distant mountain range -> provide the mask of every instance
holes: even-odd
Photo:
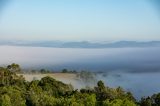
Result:
[[[160,41],[149,41],[145,42],[129,41],[120,41],[109,43],[93,43],[85,41],[79,42],[70,42],[54,41],[0,41],[0,45],[18,46],[23,46],[40,47],[47,47],[64,48],[116,48],[133,47],[160,47]]]

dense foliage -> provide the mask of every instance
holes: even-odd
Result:
[[[88,88],[78,90],[74,90],[72,86],[67,84],[65,84],[50,77],[45,77],[40,80],[34,80],[30,82],[28,82],[22,77],[24,76],[19,76],[15,73],[21,71],[20,67],[16,64],[12,64],[5,68],[3,67],[0,68],[0,106],[160,106],[160,94],[155,94],[151,97],[144,98],[143,97],[141,101],[137,102],[130,92],[125,92],[121,87],[115,88],[106,87],[102,81],[98,81],[97,85],[93,88],[87,89]],[[80,76],[85,78],[83,74],[86,72],[83,72]]]

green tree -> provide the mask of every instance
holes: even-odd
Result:
[[[92,95],[88,95],[86,98],[86,101],[84,102],[85,104],[85,106],[95,106],[96,104],[96,95],[94,94],[90,94]]]
[[[146,97],[148,98],[141,98],[140,106],[152,106],[152,101],[150,97]]]
[[[53,78],[48,76],[43,78],[42,78],[39,83],[38,85],[44,90],[48,92],[48,93],[53,95],[57,97],[58,96],[64,95],[67,91],[72,91],[73,89],[74,88],[70,85],[65,84],[60,81],[57,81]]]
[[[77,77],[78,77],[80,81],[85,82],[83,83],[87,85],[85,86],[94,85],[95,85],[97,81],[96,79],[96,75],[94,73],[87,71],[82,71],[79,73],[77,73]]]
[[[20,90],[22,89],[16,86],[10,86],[8,87],[4,87],[0,88],[1,90],[0,95],[1,93],[2,98],[4,96],[7,98],[7,101],[10,101],[12,105],[10,106],[25,106],[25,102],[26,102],[24,93],[22,93],[24,92]],[[9,95],[7,97],[5,95]]]
[[[111,101],[108,99],[103,102],[103,106],[136,106],[136,104],[132,101],[130,101],[126,99],[122,100],[123,99],[115,99]]]
[[[11,106],[11,101],[9,96],[5,94],[1,96],[0,102],[0,106]]]
[[[97,85],[100,91],[100,92],[105,90],[105,86],[103,82],[103,80],[102,82],[101,80],[97,82]]]
[[[12,63],[13,64],[6,66],[8,67],[6,68],[12,72],[21,72],[21,68],[20,68],[19,64]]]
[[[63,69],[62,72],[63,73],[67,73],[69,71],[67,69]]]
[[[156,95],[154,99],[156,105],[160,106],[160,93],[156,94]]]

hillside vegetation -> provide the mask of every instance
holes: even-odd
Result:
[[[12,64],[5,67],[0,67],[0,106],[160,106],[160,94],[154,94],[154,95],[150,97],[142,98],[141,101],[137,101],[133,96],[131,92],[127,92],[122,89],[121,87],[115,88],[111,88],[107,86],[106,87],[102,81],[98,81],[96,86],[93,88],[87,88],[78,90],[73,88],[72,85],[66,84],[60,81],[58,81],[51,77],[47,76],[39,80],[34,80],[29,82],[25,80],[25,79],[22,75],[20,76],[16,75],[22,70],[18,64]]]

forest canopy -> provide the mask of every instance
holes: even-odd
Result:
[[[133,96],[131,92],[126,92],[123,88],[119,87],[115,88],[111,88],[105,85],[104,85],[103,81],[98,81],[96,86],[93,88],[74,89],[72,85],[68,84],[64,84],[63,82],[55,80],[54,78],[47,76],[39,80],[26,81],[24,77],[21,75],[17,75],[17,72],[21,72],[22,71],[19,65],[17,64],[12,64],[5,67],[0,67],[0,106],[160,106],[160,93],[156,94],[154,94],[150,97],[144,97],[139,101],[136,100]]]

